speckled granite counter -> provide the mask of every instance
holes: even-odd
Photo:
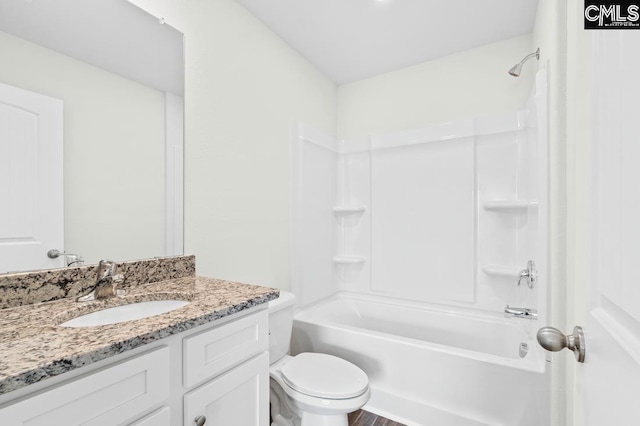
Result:
[[[14,307],[0,310],[0,395],[143,345],[253,307],[277,298],[279,293],[277,289],[230,282],[216,279],[191,276],[182,278],[143,284],[128,288],[125,296],[107,300],[82,303],[67,299]],[[168,299],[190,300],[189,304],[171,312],[143,319],[116,324],[85,328],[65,328],[58,325],[67,320],[93,311],[135,302]]]

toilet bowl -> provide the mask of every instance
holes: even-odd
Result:
[[[359,409],[369,400],[370,394],[367,374],[356,366],[340,358],[328,354],[310,353],[302,353],[295,356],[288,355],[288,351],[293,322],[293,306],[296,297],[291,293],[281,291],[280,298],[269,303],[270,353],[270,395],[272,426],[348,426],[347,414]]]

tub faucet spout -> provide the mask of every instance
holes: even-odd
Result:
[[[504,310],[504,314],[506,318],[520,318],[532,320],[537,320],[537,310],[529,308],[521,308],[511,307],[507,305]]]

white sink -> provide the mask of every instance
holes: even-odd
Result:
[[[182,300],[160,300],[156,301],[141,302],[124,305],[94,312],[81,316],[60,324],[63,327],[70,327],[74,328],[81,327],[88,327],[112,324],[145,318],[169,312],[187,305],[190,302]]]

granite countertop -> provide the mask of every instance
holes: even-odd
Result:
[[[66,299],[9,308],[0,310],[0,395],[57,375],[210,322],[269,301],[278,297],[279,289],[236,283],[217,279],[192,276],[138,285],[127,289],[126,296],[111,299],[81,303]],[[171,300],[190,300],[188,305],[161,315],[117,324],[83,328],[65,328],[58,325],[68,320],[90,312],[140,301]]]

